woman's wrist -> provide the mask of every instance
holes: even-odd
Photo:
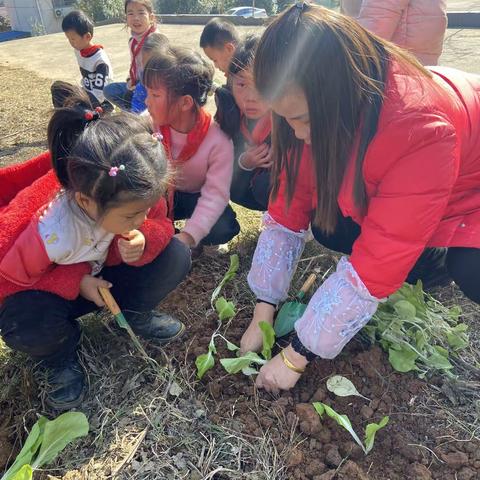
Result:
[[[301,342],[296,333],[291,342],[290,347],[295,353],[296,354],[304,358],[308,362],[312,361],[313,360],[318,356],[312,352],[305,347]]]
[[[291,345],[288,345],[281,353],[282,358],[286,366],[290,369],[299,373],[303,373],[303,371],[309,362],[305,357],[298,353],[293,349]]]

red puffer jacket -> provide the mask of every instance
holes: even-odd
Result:
[[[403,67],[394,63],[390,68],[383,107],[380,115],[377,133],[369,146],[364,160],[363,171],[368,200],[367,212],[363,216],[355,206],[353,199],[353,155],[348,167],[338,199],[339,206],[344,216],[351,216],[361,227],[361,234],[354,244],[350,260],[362,280],[374,297],[383,298],[399,288],[425,247],[480,247],[480,77],[451,69],[437,67],[432,70],[435,82],[407,73]],[[305,147],[294,198],[288,210],[285,201],[285,177],[281,176],[280,192],[269,208],[270,215],[279,223],[295,231],[308,228],[315,207],[316,190],[310,149]]]
[[[66,265],[50,264],[42,243],[37,241],[34,234],[31,241],[20,234],[32,227],[32,220],[39,211],[55,197],[60,188],[57,178],[50,168],[50,157],[47,152],[25,163],[0,170],[1,195],[0,200],[0,302],[6,297],[22,290],[40,290],[50,292],[70,300],[75,299],[79,294],[80,281],[84,275],[92,271],[89,263]],[[169,243],[174,233],[173,223],[167,217],[166,201],[162,198],[149,212],[147,219],[140,228],[146,239],[145,251],[140,259],[131,265],[140,266],[151,262]],[[113,238],[105,265],[110,266],[122,263],[117,244],[117,238]]]

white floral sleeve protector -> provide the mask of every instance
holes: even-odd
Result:
[[[295,329],[299,339],[306,348],[322,358],[334,359],[357,332],[366,325],[375,312],[380,300],[372,296],[346,257],[342,257],[335,272],[321,285],[312,298],[303,316],[296,322]],[[248,277],[249,286],[259,299],[277,304],[287,297],[290,283],[304,248],[307,232],[296,233],[276,223],[267,213],[264,218],[265,231],[261,232]]]

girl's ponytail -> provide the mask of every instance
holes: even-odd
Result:
[[[234,138],[240,130],[241,120],[241,113],[239,108],[236,103],[232,93],[228,86],[223,86],[215,89],[215,101],[217,109],[214,119],[219,125],[222,131],[231,138]]]
[[[55,109],[49,123],[47,133],[48,145],[51,155],[53,168],[61,184],[65,188],[69,189],[68,163],[67,159],[78,138],[90,121],[98,117],[99,113],[94,111],[88,96],[78,87],[69,85],[63,93],[65,100],[61,108]]]

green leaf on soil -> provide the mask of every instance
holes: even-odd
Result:
[[[2,480],[5,478],[5,479],[14,480],[32,480],[33,476],[33,472],[32,467],[28,464],[26,464],[11,477],[2,477]]]
[[[212,294],[211,299],[211,303],[212,305],[220,293],[221,290],[226,283],[232,279],[233,279],[237,272],[239,267],[239,258],[237,254],[230,255],[230,266],[227,272],[221,281],[215,289]]]
[[[66,412],[55,419],[50,421],[46,418],[42,416],[34,425],[22,449],[11,467],[2,478],[2,480],[28,480],[32,478],[33,471],[53,461],[66,446],[70,442],[79,437],[87,435],[89,428],[88,421],[85,415],[80,412]]]
[[[367,400],[369,400],[368,398],[359,393],[355,386],[350,380],[343,376],[339,375],[334,375],[328,379],[326,384],[329,391],[341,397],[354,396],[358,396]]]
[[[453,366],[445,356],[440,353],[436,351],[426,359],[426,364],[429,366],[439,370],[448,370],[453,368]]]
[[[394,304],[394,308],[397,314],[402,318],[411,320],[415,318],[416,314],[416,310],[414,306],[409,301],[405,300],[400,300]]]
[[[393,348],[389,348],[389,360],[394,369],[399,372],[407,372],[418,369],[417,368],[415,361],[418,357],[418,354],[410,348],[404,346],[397,350]]]
[[[235,306],[233,302],[227,300],[222,296],[217,299],[215,303],[215,307],[219,317],[221,321],[232,318],[236,315]]]
[[[212,353],[210,350],[206,353],[200,355],[196,358],[195,363],[197,370],[197,378],[201,380],[207,371],[214,367],[215,361]]]
[[[379,423],[372,423],[367,425],[365,433],[365,453],[368,454],[372,449],[374,444],[375,436],[376,432],[387,425],[389,421],[389,417],[385,416]]]
[[[271,351],[273,346],[275,342],[275,333],[273,328],[268,322],[262,321],[259,323],[259,327],[262,333],[263,341],[262,356],[267,360],[271,360]]]
[[[240,357],[235,358],[231,358],[221,359],[220,362],[227,372],[231,374],[235,374],[250,366],[252,364],[264,365],[267,361],[261,358],[257,353],[253,352],[247,352],[246,354]]]
[[[77,438],[88,435],[89,425],[85,414],[78,412],[66,412],[55,419],[46,423],[44,428],[42,441],[40,450],[32,465],[34,470],[43,466],[54,460],[57,456],[69,443]]]
[[[216,335],[213,335],[210,341],[207,353],[199,355],[195,360],[195,364],[197,368],[197,378],[201,379],[207,371],[214,367],[215,361],[213,355],[217,353],[214,341]]]
[[[29,434],[23,447],[17,456],[15,461],[4,475],[1,480],[10,480],[14,478],[16,473],[23,469],[25,465],[31,464],[33,459],[40,447],[43,437],[45,425],[49,420],[45,417],[41,416],[37,422],[33,426]]]
[[[319,402],[314,402],[313,405],[318,414],[322,417],[323,413],[326,413],[329,417],[333,419],[341,426],[348,431],[357,444],[361,447],[364,452],[366,453],[365,447],[364,447],[362,442],[354,430],[348,417],[344,415],[339,414],[329,406],[323,403]]]
[[[378,343],[383,349],[389,353],[389,360],[395,370],[402,372],[406,372],[414,370],[423,378],[434,370],[447,375],[452,366],[450,358],[469,345],[467,325],[458,321],[462,310],[459,306],[448,308],[428,294],[423,291],[422,283],[418,282],[415,286],[405,284],[384,302],[380,303],[377,311],[363,332],[373,343]]]

